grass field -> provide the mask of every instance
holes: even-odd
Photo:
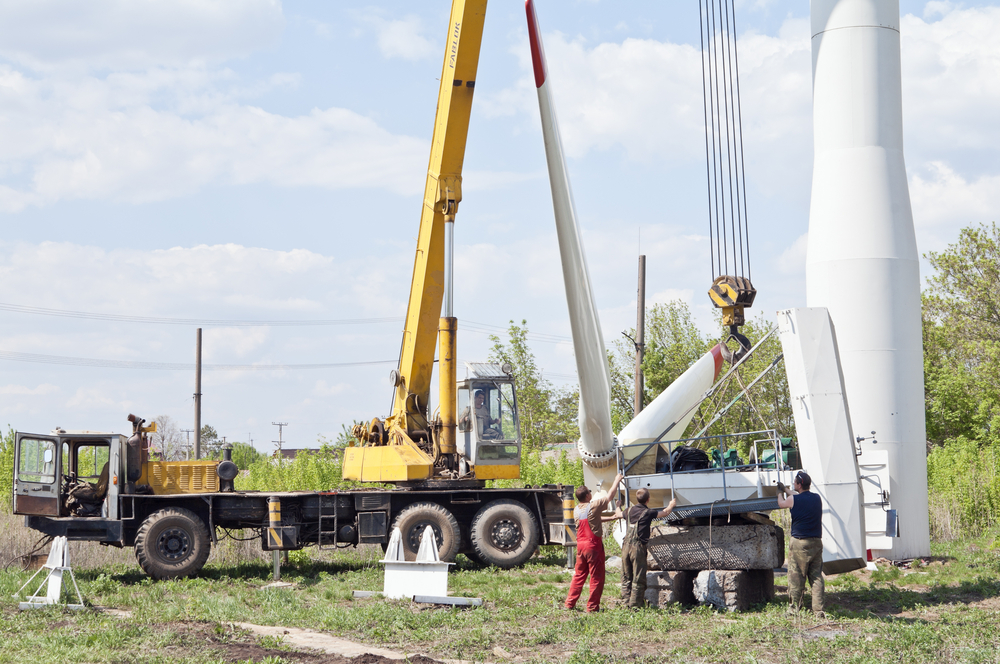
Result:
[[[293,588],[267,589],[271,570],[264,555],[220,549],[197,579],[155,583],[144,576],[126,552],[77,545],[76,575],[87,604],[116,609],[115,614],[94,610],[75,613],[52,609],[19,612],[13,594],[30,575],[13,566],[0,573],[3,615],[0,662],[345,662],[343,658],[290,649],[281,637],[254,637],[229,625],[236,622],[316,629],[366,644],[435,657],[497,662],[985,662],[1000,662],[1000,555],[991,536],[969,541],[935,545],[928,564],[843,575],[827,579],[827,619],[818,622],[809,614],[788,616],[783,585],[775,601],[743,614],[724,614],[707,608],[628,611],[614,607],[594,616],[561,608],[570,577],[559,549],[544,551],[522,569],[505,572],[475,567],[461,558],[450,577],[451,594],[484,598],[484,607],[467,609],[435,608],[379,599],[353,600],[352,591],[381,589],[380,548],[349,549],[314,559],[318,551],[294,553],[282,576]],[[606,600],[617,596],[618,573],[609,573]],[[5,529],[8,543],[17,527],[12,521]],[[355,664],[382,660],[362,657]]]

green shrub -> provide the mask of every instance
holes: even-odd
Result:
[[[563,484],[579,486],[584,484],[582,461],[578,459],[574,460],[569,459],[565,450],[561,452],[558,458],[542,460],[540,451],[530,450],[523,453],[521,461],[520,480],[496,480],[489,482],[488,486],[496,488],[508,488],[528,485]]]
[[[8,433],[0,438],[0,504],[6,512],[10,512],[12,508],[14,462],[15,432],[12,428],[8,427]]]
[[[962,537],[973,537],[1000,523],[1000,443],[982,444],[961,436],[940,447],[935,447],[927,458],[931,524],[932,536],[935,540],[949,540]]]
[[[361,486],[379,486],[368,483],[363,484],[342,479],[342,464],[340,451],[331,445],[324,443],[318,451],[299,451],[293,461],[281,458],[263,457],[250,464],[246,472],[239,475],[235,482],[237,490],[278,491],[290,491],[303,490],[324,491]]]

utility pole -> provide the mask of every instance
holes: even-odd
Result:
[[[180,431],[187,434],[187,439],[186,452],[187,460],[191,460],[191,435],[189,435],[195,431],[192,429],[185,429]]]
[[[279,439],[271,441],[277,445],[278,458],[281,458],[281,453],[283,442],[282,432],[284,427],[288,426],[288,422],[272,422],[272,425],[279,427]]]
[[[202,344],[202,328],[197,328],[196,337],[196,356],[195,379],[195,391],[194,395],[195,403],[195,417],[194,426],[195,440],[194,455],[196,460],[201,459],[201,396]]]
[[[644,352],[645,291],[646,261],[646,255],[639,255],[637,309],[637,319],[635,345],[636,351],[634,377],[635,383],[634,416],[638,416],[644,406],[644,379],[642,371]]]

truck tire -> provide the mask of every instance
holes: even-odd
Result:
[[[539,542],[539,528],[535,515],[520,502],[506,499],[498,499],[484,506],[475,516],[472,523],[470,537],[474,553],[483,563],[505,569],[509,569],[523,564],[535,553]]]
[[[153,513],[142,523],[136,535],[135,554],[140,567],[151,577],[157,581],[195,575],[204,565],[210,554],[211,544],[208,531],[202,519],[189,510],[181,508],[166,508]]]
[[[459,525],[453,514],[441,505],[430,502],[419,502],[404,508],[396,517],[393,523],[393,528],[400,528],[405,558],[408,562],[415,560],[425,528],[430,525],[437,541],[440,561],[452,562],[457,554],[461,543],[461,533]]]

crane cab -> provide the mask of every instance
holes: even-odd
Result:
[[[509,371],[509,365],[477,363],[467,363],[469,378],[457,383],[457,435],[459,452],[474,466],[476,479],[518,479],[520,472],[521,439],[513,377]]]
[[[124,460],[121,452],[126,437],[116,434],[56,430],[49,434],[16,433],[13,512],[20,515],[61,517],[70,516],[117,518],[119,485],[119,477],[124,475]]]

